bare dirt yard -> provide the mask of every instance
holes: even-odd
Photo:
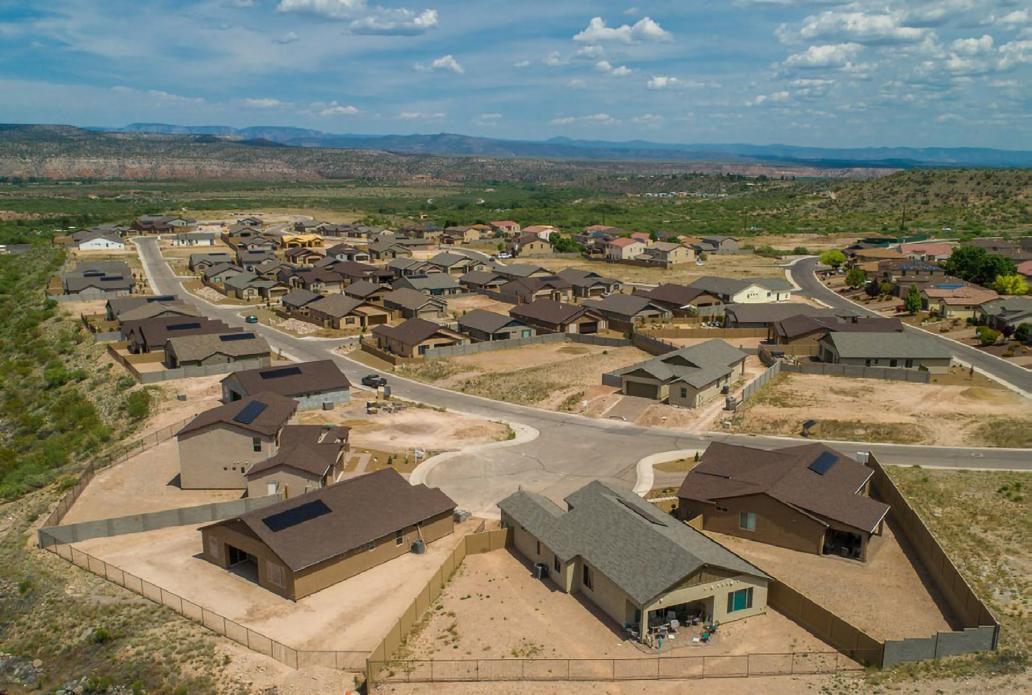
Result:
[[[480,309],[506,315],[514,305],[496,300],[486,296],[477,294],[471,294],[466,296],[448,299],[448,308],[451,314],[456,318],[466,313],[475,309]]]
[[[158,586],[291,647],[308,650],[370,651],[382,638],[460,541],[480,523],[472,519],[456,526],[456,532],[429,545],[424,555],[406,554],[295,602],[278,596],[247,579],[201,559],[199,526],[187,526],[85,541],[75,547]]]
[[[511,659],[515,658],[634,659],[655,657],[660,653],[625,638],[621,627],[583,597],[563,593],[549,580],[535,580],[527,563],[506,549],[483,554],[467,556],[423,623],[405,645],[403,659]],[[664,655],[693,656],[835,650],[771,608],[765,614],[721,625],[715,639],[707,644],[692,641],[691,627],[683,630],[663,648]]]
[[[733,420],[732,428],[736,431],[763,434],[799,435],[804,420],[815,419],[820,422],[819,436],[824,439],[966,446],[990,446],[1023,447],[1032,446],[1032,412],[1028,400],[976,374],[970,377],[962,368],[938,379],[944,383],[917,384],[819,375],[780,374],[740,409]]]
[[[551,270],[560,270],[569,267],[591,271],[626,282],[646,284],[676,283],[685,284],[705,275],[739,278],[764,277],[784,277],[784,271],[779,266],[783,261],[747,253],[710,255],[702,266],[693,263],[679,265],[669,269],[648,267],[579,258],[535,258],[526,260]]]
[[[796,551],[709,531],[704,533],[777,579],[796,589],[811,599],[878,640],[924,637],[952,629],[948,611],[938,595],[930,589],[925,570],[896,536],[891,524],[885,524],[882,537],[875,540],[868,551],[866,563]]]
[[[601,384],[602,373],[648,359],[648,354],[633,347],[610,348],[572,343],[532,345],[520,348],[479,353],[447,359],[426,361],[399,366],[396,371],[401,375],[460,391],[499,400],[597,416],[610,408],[618,397],[615,389]]]

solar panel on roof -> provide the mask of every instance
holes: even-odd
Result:
[[[268,379],[278,378],[288,376],[295,376],[301,374],[301,369],[295,366],[287,367],[263,371],[259,373],[261,378]]]
[[[836,455],[830,452],[822,452],[808,467],[809,469],[819,475],[824,475],[837,462],[838,458]]]
[[[276,532],[286,529],[327,514],[331,511],[322,500],[314,500],[287,510],[265,517],[262,521],[271,531]]]
[[[149,297],[145,299],[147,303],[159,302],[168,301],[172,301],[176,299],[176,295],[158,295],[160,296]]]
[[[254,339],[255,335],[252,333],[232,333],[232,334],[219,335],[219,340],[225,342],[245,340],[250,339]]]
[[[192,322],[190,323],[186,323],[170,325],[165,329],[171,332],[172,331],[201,328],[201,324],[198,322]]]
[[[259,401],[252,401],[232,418],[233,420],[242,424],[251,424],[267,407],[266,403]]]

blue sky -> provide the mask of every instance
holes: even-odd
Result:
[[[379,133],[452,132],[509,138],[541,139],[556,136],[611,140],[642,139],[671,142],[737,142],[843,146],[896,145],[1032,148],[1032,1],[767,0],[663,1],[638,3],[489,0],[53,0],[49,2],[0,0],[0,121],[116,126],[142,120],[184,124],[291,125],[336,132]]]

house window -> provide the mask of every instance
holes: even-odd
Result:
[[[591,569],[587,565],[583,565],[582,572],[582,582],[584,586],[590,590],[593,590],[593,586]]]
[[[865,365],[866,367],[870,367],[872,363],[871,359],[865,359]]]
[[[252,447],[254,452],[262,452],[262,440],[258,437],[253,437],[252,440]]]
[[[402,545],[404,541],[404,530],[398,530],[395,534],[395,542],[396,546]]]
[[[753,602],[753,587],[747,588],[728,593],[727,598],[727,613],[731,613],[752,608]]]
[[[905,367],[908,368],[913,368],[914,364],[913,359],[907,359],[905,362]]]
[[[374,541],[366,544],[366,549],[367,551],[371,551],[375,549],[376,547],[376,542]]]
[[[725,513],[729,511],[728,508],[720,505],[715,505],[716,511]]]
[[[688,397],[688,388],[686,387],[681,387],[680,392],[680,394],[682,399],[687,399]]]
[[[562,569],[561,566],[561,562],[558,556],[554,556],[553,565],[556,573],[561,573]]]
[[[891,359],[889,363],[890,368],[891,367],[897,367],[898,363],[899,362],[895,359]]]
[[[752,512],[740,512],[739,519],[739,525],[741,529],[751,531],[756,531],[756,515]]]
[[[540,541],[536,541],[536,553],[539,557],[541,554],[541,545]]]

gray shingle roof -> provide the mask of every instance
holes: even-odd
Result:
[[[670,315],[666,309],[653,303],[649,297],[636,295],[612,294],[602,299],[592,302],[585,302],[584,305],[596,308],[604,313],[611,314],[626,318],[630,318],[647,309],[651,309],[660,313]]]
[[[526,325],[512,317],[481,309],[476,309],[468,312],[458,319],[459,330],[472,329],[492,334],[511,324],[522,326]]]
[[[797,302],[778,303],[730,304],[724,306],[724,311],[731,325],[738,323],[760,323],[769,325],[793,316],[800,315],[830,317],[838,316],[847,317],[857,315],[852,309],[832,309],[815,307]]]
[[[357,308],[365,303],[363,300],[356,298],[339,294],[332,294],[316,300],[307,305],[310,310],[317,311],[326,315],[338,318],[346,316],[350,314]]]
[[[450,274],[437,272],[439,273],[430,273],[424,276],[413,276],[400,278],[395,284],[403,288],[407,286],[420,291],[427,290],[425,291],[452,289],[459,289],[459,284]]]
[[[443,300],[425,295],[417,290],[408,288],[401,288],[385,294],[382,298],[385,306],[396,307],[406,309],[411,311],[415,311],[430,303],[440,306],[446,307],[446,303]]]
[[[270,354],[270,348],[265,339],[252,333],[231,332],[233,333],[199,334],[169,338],[167,342],[179,361],[199,361],[216,354],[223,354],[233,357],[261,356]],[[227,335],[232,337],[226,340]]]
[[[662,382],[683,382],[697,388],[701,388],[730,373],[733,365],[747,357],[745,353],[721,340],[711,340],[704,343],[674,351],[653,359],[618,370],[616,374],[622,375],[637,371],[644,371]]]
[[[822,339],[832,344],[841,358],[895,358],[899,359],[918,358],[951,359],[951,352],[940,340],[932,336],[911,333],[891,332],[852,333],[834,332]]]
[[[560,507],[538,495],[522,491],[516,492],[500,502],[499,508],[566,562],[578,556],[602,573],[639,605],[644,605],[705,566],[724,569],[761,578],[769,578],[763,572],[694,529],[666,514],[634,494],[616,489],[599,481],[594,481],[565,498],[570,511],[563,512]]]

